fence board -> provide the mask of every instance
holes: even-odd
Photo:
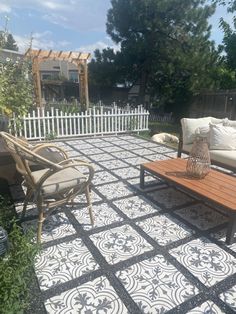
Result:
[[[110,111],[106,110],[101,106],[97,111],[95,107],[83,113],[78,113],[68,114],[53,108],[48,111],[37,108],[37,111],[33,111],[21,119],[20,118],[23,128],[17,128],[17,119],[14,113],[10,123],[11,127],[10,132],[16,134],[16,136],[23,136],[30,140],[42,140],[46,138],[48,134],[52,133],[58,138],[91,135],[98,135],[115,134],[127,132],[138,132],[148,130],[148,126],[149,112],[140,106],[136,109],[131,111],[126,109],[126,110],[114,106]]]

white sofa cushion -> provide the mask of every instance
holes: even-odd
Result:
[[[210,150],[210,156],[211,160],[222,163],[222,164],[230,166],[236,168],[236,150]]]
[[[210,150],[210,159],[214,162],[219,162],[226,165],[236,168],[236,150]],[[191,144],[186,144],[188,145],[183,145],[183,150],[187,152],[190,152],[193,145]]]
[[[181,121],[182,128],[183,134],[183,144],[189,144],[193,143],[193,141],[196,135],[195,134],[196,129],[199,127],[206,126],[212,121],[212,117],[205,117],[203,118],[199,118],[195,119],[189,118],[182,118]]]
[[[211,124],[210,122],[210,150],[218,150],[216,149],[225,150],[235,150],[236,148],[236,128],[234,128],[230,126],[225,126],[221,124]]]

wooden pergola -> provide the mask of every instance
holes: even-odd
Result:
[[[28,49],[25,54],[25,57],[31,58],[32,62],[32,69],[34,86],[36,101],[37,106],[42,107],[42,95],[41,88],[40,67],[40,63],[45,61],[52,60],[56,60],[69,62],[76,65],[78,69],[79,85],[80,99],[80,103],[86,105],[87,110],[89,105],[88,84],[88,75],[87,62],[90,56],[90,53],[84,53],[76,52],[68,51],[70,52],[47,50],[41,50]]]

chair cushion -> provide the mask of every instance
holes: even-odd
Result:
[[[86,176],[83,175],[78,169],[74,168],[66,168],[62,170],[53,174],[43,183],[42,188],[42,194],[45,195],[51,195],[59,193],[67,190],[86,182]],[[33,170],[32,175],[36,183],[41,179],[41,177],[50,169],[41,169],[43,170],[34,171]]]

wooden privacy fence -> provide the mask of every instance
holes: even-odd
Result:
[[[116,107],[108,111],[104,112],[103,107],[99,108],[99,110],[94,108],[81,113],[74,113],[72,114],[63,112],[53,108],[47,111],[39,108],[20,119],[20,128],[19,125],[19,121],[15,115],[10,121],[10,132],[15,134],[17,136],[23,136],[30,140],[40,140],[51,137],[50,136],[58,138],[69,137],[92,135],[96,135],[115,134],[129,132],[138,132],[148,130],[148,124],[149,112],[141,106],[128,112]]]

